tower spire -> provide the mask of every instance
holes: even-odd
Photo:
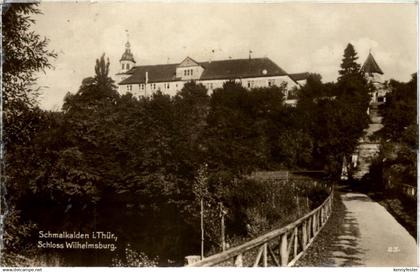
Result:
[[[126,50],[130,50],[129,34],[129,33],[127,29],[125,30],[126,34],[126,39],[127,41],[125,45],[126,49]]]
[[[122,56],[120,60],[120,62],[123,61],[128,61],[134,63],[135,63],[135,61],[133,55],[131,51],[131,48],[129,40],[129,33],[127,29],[125,30],[126,34],[127,40],[125,44],[125,51]]]

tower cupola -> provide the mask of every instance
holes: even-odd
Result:
[[[121,70],[122,73],[124,73],[130,70],[134,66],[136,62],[135,63],[134,57],[131,51],[129,39],[128,41],[128,33],[127,35],[127,41],[125,45],[125,50],[120,60]]]

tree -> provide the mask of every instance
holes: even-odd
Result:
[[[358,58],[357,54],[352,44],[350,42],[345,49],[342,61],[339,72],[340,75],[338,79],[339,81],[347,78],[347,77],[356,75],[360,74],[360,66],[361,65],[356,62]]]
[[[389,87],[391,91],[387,96],[384,113],[384,127],[381,132],[385,137],[393,140],[394,141],[399,141],[405,130],[411,125],[416,125],[417,115],[417,76],[415,73],[409,82],[403,83],[394,80],[390,80]]]
[[[215,89],[210,99],[210,108],[207,120],[208,127],[205,136],[209,169],[218,171],[227,170],[231,171],[237,174],[248,172],[255,168],[258,157],[258,148],[254,147],[258,145],[257,139],[258,133],[254,130],[255,121],[250,112],[252,103],[250,99],[249,92],[239,84],[232,81],[224,83],[223,88]]]
[[[25,248],[25,241],[35,226],[33,223],[22,220],[19,204],[25,199],[26,190],[18,190],[23,188],[27,189],[30,181],[18,177],[26,177],[30,169],[24,167],[26,160],[34,162],[27,157],[34,153],[30,146],[38,133],[45,128],[45,122],[47,118],[37,106],[37,97],[40,90],[33,87],[36,80],[35,74],[52,67],[50,61],[55,58],[56,54],[48,49],[48,40],[31,30],[34,20],[31,15],[41,13],[35,4],[19,3],[3,4],[2,11],[2,73],[2,91],[1,102],[3,106],[3,115],[1,126],[3,130],[2,139],[6,152],[4,157],[7,180],[2,177],[1,190],[2,194],[7,190],[9,194],[1,196],[1,206],[7,203],[8,211],[5,221],[5,252],[18,251]]]
[[[307,162],[312,159],[312,164],[306,164],[316,168],[324,168],[331,174],[335,174],[339,171],[340,167],[336,162],[341,160],[343,155],[353,152],[359,138],[363,133],[363,129],[368,125],[368,117],[366,113],[369,101],[369,86],[360,71],[360,65],[356,63],[357,58],[357,54],[352,45],[350,43],[345,50],[343,61],[339,70],[340,76],[337,83],[322,83],[320,75],[315,74],[311,74],[306,83],[299,92],[296,123],[300,124],[299,129],[294,131],[303,137],[283,137],[285,141],[291,142],[282,148],[287,152],[280,152],[280,154],[285,154],[289,160],[292,158],[298,159],[298,161]],[[292,154],[306,154],[301,160]],[[308,151],[312,148],[312,158]],[[285,147],[295,145],[294,149]],[[300,151],[299,152],[299,148],[304,148]]]
[[[35,22],[31,17],[32,14],[41,14],[36,4],[18,3],[12,4],[5,4],[2,9],[2,33],[3,37],[2,41],[3,53],[2,95],[3,113],[3,142],[6,148],[9,148],[11,144],[20,144],[22,140],[28,141],[32,137],[33,133],[27,125],[27,120],[21,118],[32,113],[28,113],[35,108],[37,104],[37,97],[39,93],[39,89],[34,88],[35,79],[35,73],[39,72],[52,67],[50,61],[57,56],[53,51],[48,50],[48,39],[42,37],[30,29]]]
[[[100,58],[96,60],[95,71],[95,76],[83,79],[82,84],[79,90],[76,94],[67,94],[63,105],[63,109],[65,112],[78,114],[82,113],[91,112],[96,109],[105,107],[116,103],[119,96],[113,81],[109,76],[109,65],[110,67],[109,59],[105,60],[105,53]]]
[[[391,80],[389,84],[391,91],[387,96],[386,104],[384,106],[384,117],[383,121],[384,127],[378,133],[384,139],[383,146],[388,147],[381,150],[381,155],[386,158],[385,162],[380,162],[383,167],[385,179],[391,180],[393,184],[400,183],[405,183],[417,186],[417,161],[418,139],[417,108],[417,74],[413,74],[411,80],[406,83]]]

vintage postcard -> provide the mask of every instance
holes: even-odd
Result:
[[[132,1],[3,1],[2,6],[1,180],[0,241],[2,267],[272,267],[383,267],[401,271],[418,271],[417,184],[418,119],[417,114],[418,2],[386,3],[252,2]]]

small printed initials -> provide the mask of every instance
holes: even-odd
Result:
[[[400,252],[400,250],[398,246],[393,246],[395,247],[388,247],[388,250],[386,251],[394,253],[399,252]]]

